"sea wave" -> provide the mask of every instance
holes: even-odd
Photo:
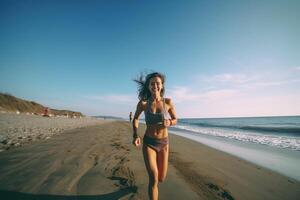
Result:
[[[215,128],[213,127],[219,128],[238,129],[244,130],[255,131],[266,132],[271,133],[273,132],[281,134],[286,134],[296,136],[300,136],[300,127],[291,125],[290,126],[286,125],[266,125],[268,126],[260,125],[232,125],[228,124],[228,125],[219,124],[205,123],[200,122],[197,122],[193,123],[181,123],[183,124],[192,125],[202,127],[206,127]]]
[[[289,148],[291,149],[300,151],[300,137],[296,137],[279,135],[262,134],[258,134],[248,131],[249,132],[243,131],[233,130],[229,130],[218,128],[199,127],[195,126],[190,126],[178,125],[174,128],[180,129],[178,130],[190,131],[194,133],[207,135],[226,138],[233,139],[245,142],[251,142],[281,148]]]

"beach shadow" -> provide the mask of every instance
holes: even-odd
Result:
[[[0,190],[0,195],[1,199],[10,200],[117,200],[126,195],[132,193],[136,193],[137,189],[136,185],[131,187],[129,187],[110,193],[98,195],[69,195],[71,196],[65,195],[60,195],[40,194],[33,194],[14,191],[10,191]]]

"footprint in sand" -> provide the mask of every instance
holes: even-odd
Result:
[[[97,154],[94,159],[94,165],[95,167],[98,163],[99,157]]]
[[[206,184],[210,190],[214,190],[212,191],[217,192],[217,196],[218,196],[225,200],[234,200],[234,199],[230,194],[230,193],[222,188],[221,188],[218,186],[214,184],[210,183]]]

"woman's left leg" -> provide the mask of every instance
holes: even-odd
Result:
[[[167,174],[168,166],[169,149],[169,145],[167,144],[162,150],[157,153],[157,159],[158,175],[158,180],[159,182],[163,182],[165,179]]]

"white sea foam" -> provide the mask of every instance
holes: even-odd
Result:
[[[279,135],[266,134],[256,133],[248,131],[230,130],[231,129],[213,128],[203,127],[188,125],[190,126],[178,125],[174,127],[177,128],[181,130],[191,131],[198,134],[202,134],[233,139],[246,142],[251,142],[281,148],[289,148],[291,149],[300,151],[300,137],[285,136]]]

